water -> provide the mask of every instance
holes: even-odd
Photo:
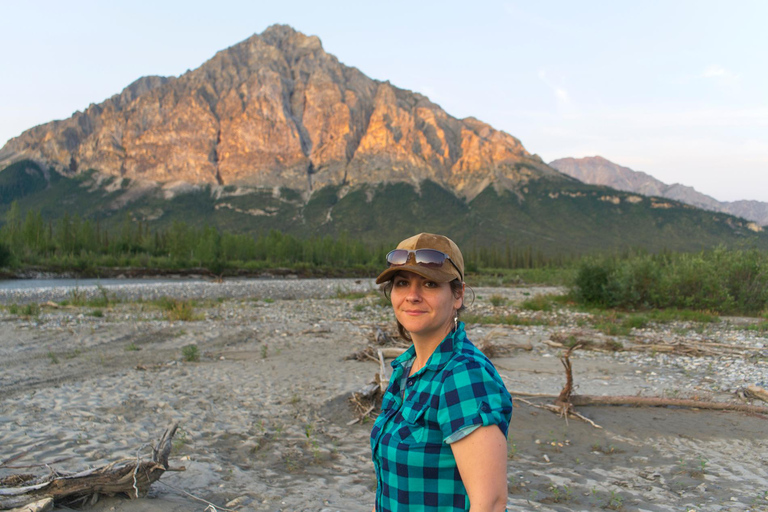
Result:
[[[114,278],[100,279],[96,278],[86,279],[79,279],[63,278],[61,279],[22,279],[0,280],[0,290],[35,290],[45,288],[65,288],[72,289],[99,286],[109,287],[110,286],[121,286],[139,284],[147,285],[154,284],[181,283],[199,283],[208,281],[200,279],[143,278]]]

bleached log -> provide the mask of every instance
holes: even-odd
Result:
[[[44,498],[44,499],[31,503],[19,508],[15,508],[10,510],[9,512],[47,512],[53,509],[54,502],[52,498]]]
[[[123,494],[131,498],[137,498],[145,495],[152,483],[158,480],[169,467],[168,460],[172,445],[172,441],[179,424],[173,424],[163,435],[157,446],[153,450],[153,460],[142,462],[138,459],[123,459],[104,466],[68,475],[56,473],[35,479],[29,479],[27,474],[22,480],[24,485],[0,488],[0,510],[25,509],[49,499],[54,503],[70,503],[81,500],[86,501],[100,494],[107,495]],[[4,479],[7,483],[12,480]]]

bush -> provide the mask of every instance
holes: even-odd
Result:
[[[713,313],[729,313],[756,314],[768,307],[768,254],[762,251],[752,250],[747,251],[719,248],[714,250],[691,254],[641,255],[619,261],[607,258],[585,260],[578,268],[571,292],[576,301],[586,305],[628,309],[671,308],[687,310],[703,310]]]
[[[613,263],[607,260],[600,261],[594,260],[585,260],[578,268],[572,289],[573,295],[577,301],[587,305],[593,305],[607,307],[612,306],[613,301],[610,292],[611,279],[613,271]]]

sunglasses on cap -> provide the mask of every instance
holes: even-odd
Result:
[[[395,266],[402,266],[407,264],[411,254],[413,254],[415,262],[418,265],[430,268],[438,268],[442,266],[447,259],[457,271],[463,282],[463,276],[461,271],[448,255],[440,251],[433,249],[419,249],[415,250],[399,249],[395,249],[387,254],[386,259],[390,267]]]

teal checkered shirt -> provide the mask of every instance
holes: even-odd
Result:
[[[405,378],[415,356],[414,346],[392,362],[393,374],[382,401],[382,409],[371,431],[372,454],[377,478],[376,511],[446,511],[469,510],[469,501],[449,443],[456,441],[479,426],[498,425],[506,437],[512,412],[511,396],[491,362],[466,337],[462,322],[442,341],[423,368],[413,376]]]

